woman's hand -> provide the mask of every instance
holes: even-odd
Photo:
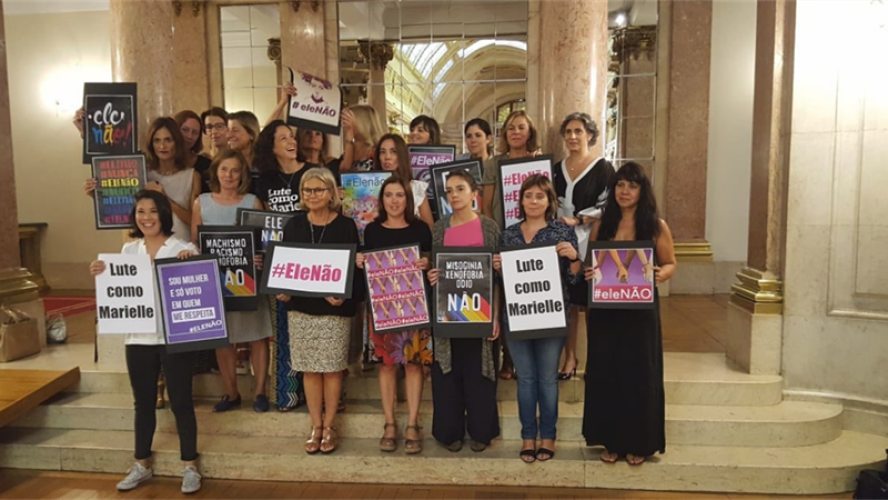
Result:
[[[275,298],[280,301],[286,303],[290,301],[291,297],[290,295],[282,294],[276,294]]]
[[[620,283],[628,283],[629,277],[628,269],[618,263],[618,268],[616,277]]]
[[[438,280],[440,274],[440,270],[438,269],[430,269],[427,274],[428,279],[430,286],[435,286]]]
[[[644,279],[648,282],[652,282],[654,277],[654,268],[650,262],[644,264],[643,269],[643,275]]]
[[[289,101],[290,97],[296,97],[298,94],[297,90],[291,82],[288,82],[283,85],[281,96],[279,103],[280,107],[285,107]]]
[[[540,149],[538,149],[530,153],[530,157],[534,157],[542,155],[542,150]]]
[[[198,255],[198,253],[191,250],[183,250],[177,254],[177,258],[180,260],[185,260],[187,259]]]
[[[556,246],[556,250],[557,254],[561,257],[566,257],[568,260],[573,261],[577,260],[579,256],[577,249],[571,244],[567,242],[559,242]]]
[[[502,264],[501,254],[494,254],[492,260],[492,265],[494,270],[498,272],[501,272]]]
[[[105,262],[101,260],[96,260],[89,264],[89,270],[92,277],[96,277],[104,272],[106,268]]]
[[[344,303],[344,299],[339,299],[332,297],[325,297],[325,300],[330,304],[335,307],[339,307],[340,306]]]
[[[346,109],[341,112],[342,131],[343,133],[343,140],[347,143],[354,139],[354,114],[350,109]]]
[[[494,341],[499,338],[500,334],[500,325],[498,317],[494,317],[492,325],[492,333],[491,337],[488,337],[487,340]]]
[[[580,224],[580,220],[578,218],[574,217],[569,217],[563,216],[565,217],[560,217],[559,220],[566,225],[570,227],[572,227],[576,226]]]
[[[84,181],[83,190],[86,195],[90,197],[94,197],[97,184],[97,180],[93,178],[89,178]]]
[[[145,189],[147,190],[159,192],[161,195],[167,196],[163,187],[160,183],[155,181],[151,181],[146,184]]]
[[[656,284],[660,284],[663,283],[668,280],[668,277],[661,273],[661,268],[658,266],[654,266],[652,269],[653,272],[656,280]]]
[[[414,267],[415,267],[420,270],[426,270],[429,268],[430,262],[428,258],[424,257],[422,257],[414,262]]]
[[[254,265],[256,269],[261,271],[263,268],[264,262],[264,258],[262,254],[258,253],[254,255],[253,260]]]
[[[355,263],[356,267],[360,269],[364,269],[364,257],[363,253],[357,252],[355,258]]]
[[[602,275],[599,268],[590,267],[586,267],[584,271],[584,277],[586,282],[593,281],[596,283],[600,283],[602,279]]]
[[[83,107],[82,107],[76,111],[72,121],[73,124],[83,138],[84,133],[85,111]]]

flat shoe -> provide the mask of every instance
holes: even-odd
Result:
[[[470,447],[474,452],[481,452],[485,450],[488,445],[484,443],[473,441]]]
[[[219,413],[224,412],[240,407],[241,403],[241,398],[239,395],[235,400],[231,400],[226,394],[219,403],[214,406],[213,411]]]
[[[446,446],[447,449],[452,452],[460,452],[463,446],[463,442],[462,440],[458,440]]]
[[[555,451],[545,448],[540,447],[537,451],[535,456],[537,460],[542,462],[547,461],[555,457]],[[548,458],[543,456],[548,455]]]

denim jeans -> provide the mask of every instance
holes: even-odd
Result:
[[[517,376],[519,417],[522,427],[522,439],[537,439],[538,430],[540,439],[556,439],[556,427],[558,412],[559,387],[557,378],[561,352],[566,339],[562,337],[527,340],[516,340],[507,335],[507,340],[511,353]],[[539,406],[539,428],[537,424],[537,406]]]

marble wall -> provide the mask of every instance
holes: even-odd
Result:
[[[888,402],[888,299],[885,245],[888,241],[885,188],[888,184],[888,97],[883,89],[888,73],[888,62],[883,53],[888,41],[888,5],[862,0],[836,2],[799,1],[797,6],[786,253],[783,369],[788,389],[835,393]]]

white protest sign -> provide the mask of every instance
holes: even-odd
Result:
[[[155,285],[151,260],[148,255],[114,254],[100,254],[98,259],[105,262],[106,270],[95,277],[98,327],[98,334],[140,334],[157,333],[159,310],[156,300]]]
[[[341,92],[338,85],[334,85],[328,80],[306,73],[292,70],[288,68],[289,78],[296,90],[296,95],[289,99],[287,119],[288,124],[339,136],[340,131],[341,109]]]
[[[267,261],[260,292],[268,294],[282,294],[311,297],[324,297],[351,298],[356,245],[315,245],[280,243],[272,243],[269,248]]]
[[[546,155],[532,158],[513,160],[501,160],[500,165],[500,173],[501,191],[504,221],[504,229],[521,221],[519,208],[520,202],[520,189],[525,179],[535,174],[542,174],[552,181],[552,155]]]
[[[510,334],[527,333],[516,338],[525,339],[565,335],[567,325],[559,259],[554,245],[548,245],[501,252],[501,262]]]

